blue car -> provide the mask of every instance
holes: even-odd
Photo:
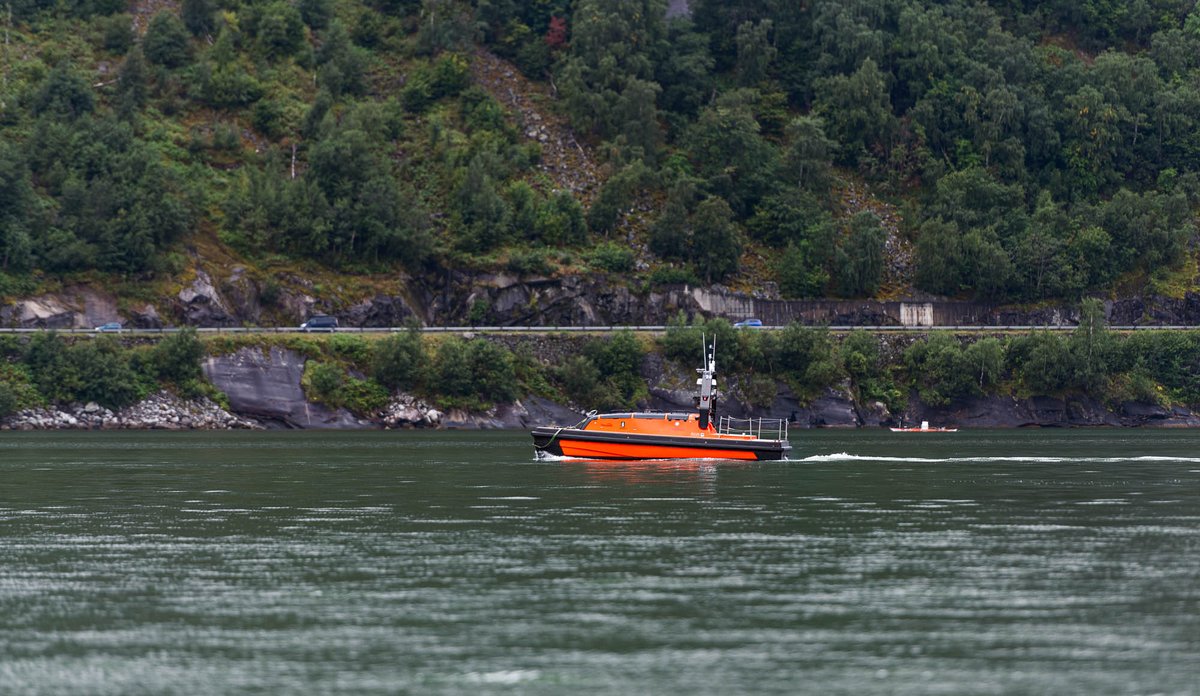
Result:
[[[118,322],[109,322],[96,327],[95,326],[94,332],[120,332],[122,329],[122,325]]]
[[[750,318],[733,324],[734,328],[760,328],[764,325],[761,320],[756,318]]]

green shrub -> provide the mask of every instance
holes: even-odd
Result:
[[[659,286],[666,285],[699,285],[700,282],[694,272],[688,268],[683,268],[663,266],[655,269],[650,275],[649,282],[653,285]]]
[[[124,55],[134,43],[134,35],[132,25],[132,18],[129,14],[122,13],[100,18],[96,20],[102,46],[107,50],[119,55]]]
[[[201,378],[201,369],[200,364],[205,355],[205,348],[194,328],[188,327],[159,341],[152,350],[151,362],[159,378],[179,385]]]
[[[68,355],[68,346],[56,332],[34,334],[25,350],[24,361],[28,368],[33,382],[40,393],[48,402],[66,402],[72,399],[78,379]]]
[[[1074,365],[1068,344],[1057,334],[1047,331],[1040,331],[1027,336],[1011,339],[1007,353],[1007,362],[1014,374],[1020,377],[1028,388],[1037,394],[1050,394],[1059,392],[1071,386],[1074,379]]]
[[[901,410],[904,406],[905,400],[904,392],[898,387],[888,367],[883,364],[879,348],[879,340],[876,335],[863,331],[854,331],[849,334],[840,346],[839,351],[844,371],[854,381],[861,402],[880,401],[893,411]]]
[[[305,377],[312,396],[318,401],[333,406],[337,406],[339,402],[340,391],[346,379],[345,371],[341,366],[333,363],[310,361],[306,366]]]
[[[467,343],[454,337],[443,342],[437,351],[433,372],[433,383],[429,385],[431,391],[445,396],[477,399],[480,403],[513,401],[517,394],[517,383],[512,353],[507,349],[478,338]]]
[[[338,405],[342,406],[354,413],[361,416],[370,416],[383,410],[388,404],[390,397],[388,391],[374,380],[349,378],[338,393]]]
[[[163,10],[155,14],[148,26],[142,42],[143,51],[147,60],[153,64],[162,66],[168,69],[182,67],[190,61],[189,35],[188,31],[179,17],[169,10]]]
[[[554,271],[548,260],[545,252],[541,250],[524,251],[518,250],[512,252],[507,263],[508,270],[521,275],[548,275]]]
[[[0,358],[19,357],[23,352],[23,348],[21,344],[21,338],[16,335],[5,334],[0,336]]]
[[[71,369],[75,377],[75,387],[71,396],[78,402],[95,402],[108,408],[117,409],[127,406],[141,399],[150,391],[151,385],[145,382],[132,367],[130,352],[124,349],[114,338],[105,336],[82,342],[71,347],[68,352]]]
[[[582,405],[601,409],[630,408],[647,395],[645,382],[640,373],[643,351],[636,338],[631,331],[621,331],[610,338],[594,340],[585,345],[582,356],[577,356],[560,370],[560,378],[568,392]],[[579,374],[571,374],[578,369]]]
[[[432,381],[429,387],[434,393],[455,397],[468,396],[475,393],[470,362],[467,355],[466,342],[456,337],[451,337],[439,344],[433,363]]]
[[[431,96],[436,99],[448,96],[455,96],[464,90],[470,83],[469,65],[467,59],[463,56],[455,54],[447,54],[437,59],[430,72]]]
[[[215,27],[216,3],[212,0],[182,0],[180,7],[180,13],[182,21],[192,34],[199,37],[212,33]]]
[[[403,333],[393,335],[375,343],[371,358],[371,373],[377,382],[390,389],[411,389],[419,384],[427,362],[427,358],[421,333],[413,328]]]
[[[915,342],[904,352],[904,360],[910,377],[922,400],[931,405],[946,405],[952,398],[978,392],[973,371],[967,361],[961,343],[952,335],[939,332],[922,341]]]
[[[779,333],[776,360],[781,369],[789,373],[802,387],[815,388],[827,386],[838,380],[842,375],[841,367],[838,363],[836,352],[828,331],[823,328],[807,327],[794,322]]]
[[[15,389],[6,381],[0,380],[0,417],[6,416],[16,411],[17,407],[17,398]]]
[[[1114,367],[1131,372],[1140,371],[1170,390],[1174,398],[1189,404],[1200,403],[1200,332],[1154,331],[1138,331],[1127,337],[1119,346],[1114,356]]]
[[[978,391],[982,392],[985,389],[998,383],[1003,375],[1004,365],[1004,346],[998,338],[984,338],[973,343],[964,350],[964,366],[970,370],[972,380],[976,383]]]
[[[261,8],[256,26],[258,47],[266,56],[273,58],[281,58],[295,54],[304,42],[304,24],[300,11],[290,3],[279,0]]]
[[[45,401],[32,382],[31,376],[27,366],[22,364],[0,362],[0,382],[13,398],[13,402],[9,412],[44,405]],[[0,409],[0,415],[4,415],[3,409]]]
[[[625,273],[633,271],[635,258],[633,251],[629,248],[608,242],[598,246],[591,254],[589,260],[592,265],[607,271],[617,273]]]
[[[471,326],[477,326],[483,323],[487,318],[490,312],[491,304],[487,299],[479,298],[474,301],[468,313],[468,321]]]
[[[486,400],[497,402],[511,402],[517,397],[517,384],[512,353],[506,348],[482,339],[478,339],[468,343],[468,356],[474,382],[480,396]]]
[[[326,345],[332,355],[350,363],[355,366],[364,368],[371,363],[373,351],[371,345],[360,335],[334,333],[329,336]]]
[[[569,192],[561,191],[543,201],[537,212],[534,221],[534,237],[544,243],[561,246],[583,243],[587,234],[586,222],[582,208],[576,199]]]

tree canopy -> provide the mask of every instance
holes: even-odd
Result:
[[[1067,300],[1188,265],[1200,178],[1200,10],[1182,0],[1113,3],[845,0],[696,0],[687,16],[669,17],[665,0],[426,0],[270,2],[191,0],[153,15],[139,39],[120,2],[13,2],[15,50],[5,52],[0,106],[0,272],[160,274],[167,255],[193,236],[215,230],[221,242],[248,258],[273,254],[314,259],[346,272],[500,264],[533,248],[579,249],[603,271],[613,256],[593,249],[621,237],[635,256],[629,274],[667,267],[708,282],[775,280],[786,296],[869,296],[879,291],[891,236],[914,242],[916,287],[939,294],[1002,301]],[[561,147],[594,153],[599,168],[594,191],[547,167],[549,137],[516,103],[520,95],[490,81],[476,49],[505,58],[549,97],[545,112],[562,114],[575,131]],[[884,220],[844,201],[851,186],[866,186],[902,213]]]

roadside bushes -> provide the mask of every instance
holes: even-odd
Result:
[[[1004,347],[996,338],[988,338],[977,341],[964,348],[955,336],[945,333],[936,333],[925,340],[914,343],[904,352],[904,363],[910,377],[922,400],[931,405],[946,405],[952,398],[982,393],[1001,378],[1004,366]]]
[[[108,408],[120,408],[133,403],[148,393],[151,386],[142,369],[141,361],[124,348],[113,338],[106,336],[69,345],[59,336],[52,333],[34,335],[25,352],[24,361],[38,390],[48,401],[64,403],[93,401]]]
[[[0,380],[0,417],[8,415],[14,412],[17,407],[17,397],[14,389],[8,382]]]
[[[640,373],[643,351],[634,333],[623,331],[607,339],[595,339],[586,344],[581,354],[572,357],[557,370],[559,380],[570,398],[581,406],[606,410],[634,408],[638,402],[648,396],[645,380]]]
[[[200,363],[205,354],[205,349],[194,328],[188,327],[164,338],[157,343],[151,352],[150,362],[158,378],[181,386],[199,379],[201,375]]]
[[[421,374],[427,363],[427,359],[421,335],[417,330],[411,329],[403,333],[392,335],[378,342],[373,346],[370,361],[372,377],[382,385],[390,389],[408,389],[418,384]]]
[[[505,402],[517,398],[518,388],[512,353],[506,349],[483,339],[465,341],[455,337],[443,341],[437,350],[432,369],[432,382],[429,386],[430,391],[460,401]]]
[[[352,375],[348,375],[345,367],[339,363],[311,360],[306,363],[302,384],[306,387],[306,394],[314,400],[334,408],[345,408],[356,414],[366,416],[377,412],[386,407],[389,399],[388,391],[377,382],[371,379],[361,379]]]
[[[827,329],[808,327],[795,323],[780,331],[766,331],[753,329],[739,330],[723,319],[695,319],[690,325],[681,313],[669,322],[666,334],[661,342],[665,357],[688,366],[697,366],[702,356],[701,350],[702,340],[716,343],[718,369],[725,374],[748,373],[788,379],[800,390],[812,390],[832,384],[843,376],[836,346]]]

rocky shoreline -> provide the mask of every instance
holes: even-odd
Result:
[[[247,346],[225,354],[205,357],[201,366],[205,378],[225,396],[220,405],[206,397],[186,399],[164,390],[117,412],[92,403],[28,409],[0,419],[0,430],[135,429],[182,430],[253,429],[324,429],[347,430],[384,429],[530,429],[536,426],[574,424],[584,416],[581,405],[563,404],[533,394],[483,410],[467,410],[429,402],[409,393],[394,393],[385,407],[376,413],[357,414],[310,400],[303,384],[308,357],[292,348],[274,346]],[[1200,415],[1187,408],[1140,402],[1107,403],[1083,394],[1015,396],[1009,393],[959,398],[944,406],[928,406],[912,392],[900,412],[892,412],[881,402],[859,400],[849,379],[812,394],[797,395],[785,381],[776,381],[773,396],[762,394],[762,385],[742,384],[740,376],[732,375],[722,381],[721,414],[742,418],[775,418],[787,420],[793,429],[826,428],[875,428],[927,420],[933,425],[971,428],[1066,427],[1200,427]],[[640,410],[691,411],[694,374],[650,352],[643,357],[640,372],[649,390]],[[580,338],[568,336],[521,339],[501,335],[494,339],[517,351],[514,341],[525,340],[524,348],[550,364],[561,364],[580,347]],[[880,345],[885,352],[901,351],[904,338],[889,338]]]
[[[526,430],[537,426],[572,424],[584,417],[579,410],[536,396],[478,411],[439,408],[410,394],[395,394],[386,408],[368,418],[359,418],[341,409],[334,411],[306,400],[298,382],[289,383],[289,374],[295,375],[298,356],[285,350],[265,359],[241,355],[261,367],[257,386],[275,384],[264,391],[248,391],[244,388],[228,391],[229,411],[205,396],[188,400],[163,390],[132,406],[114,411],[92,403],[23,410],[0,420],[0,431],[69,430],[212,430],[335,429],[341,430],[396,429]],[[818,428],[877,428],[926,420],[935,425],[967,428],[1078,427],[1146,427],[1185,428],[1200,427],[1200,415],[1186,408],[1136,402],[1109,405],[1080,394],[1063,397],[992,395],[956,400],[945,406],[931,407],[912,396],[903,414],[891,414],[881,403],[858,403],[846,386],[831,388],[811,399],[802,400],[782,383],[771,406],[757,409],[739,401],[735,382],[721,405],[722,414],[746,418],[782,418],[795,430]],[[669,387],[666,374],[652,386],[646,409],[668,411],[691,410],[691,392]],[[280,377],[291,399],[280,399]],[[238,353],[212,361],[239,361]]]
[[[185,399],[166,391],[160,391],[142,401],[114,412],[95,403],[73,404],[49,408],[40,408],[23,410],[0,420],[0,430],[167,430],[209,430],[264,429],[259,422],[230,413],[207,397]]]

